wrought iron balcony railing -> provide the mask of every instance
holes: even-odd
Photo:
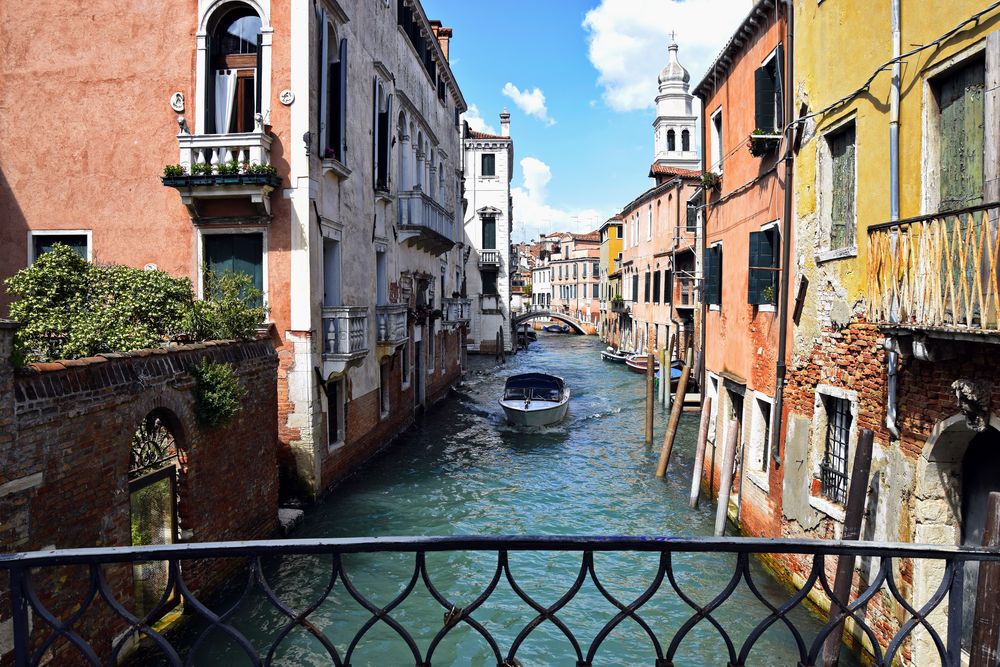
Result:
[[[927,215],[869,227],[867,318],[871,322],[923,329],[933,329],[969,333],[1000,333],[1000,274],[998,226],[1000,204],[991,203],[952,212]]]
[[[773,629],[788,637],[782,648],[802,666],[816,665],[825,640],[852,619],[855,634],[868,638],[874,664],[888,666],[903,661],[903,652],[921,651],[920,663],[960,667],[965,562],[1000,563],[1000,551],[924,545],[738,538],[509,537],[497,536],[316,539],[83,549],[0,555],[0,599],[10,601],[0,615],[11,627],[13,663],[19,667],[61,658],[77,664],[115,664],[127,650],[147,651],[161,664],[193,664],[213,641],[226,644],[228,663],[269,664],[295,641],[300,662],[305,651],[333,665],[348,665],[373,642],[392,643],[398,654],[391,664],[429,665],[459,638],[478,638],[482,664],[515,665],[540,634],[551,633],[564,654],[547,656],[549,664],[608,664],[608,645],[625,646],[636,655],[624,662],[667,666],[712,635],[713,664],[745,665],[756,646],[755,665],[772,658],[765,636]],[[141,618],[130,611],[132,564],[151,561],[164,563],[168,574],[160,603]],[[777,601],[751,556],[801,557],[808,564],[803,587]],[[830,559],[840,556],[867,558],[872,568],[851,600],[837,600],[829,581]],[[196,583],[213,564],[234,562],[243,593],[210,603]],[[481,583],[464,582],[455,589],[440,584],[459,559],[473,559],[482,572]],[[384,581],[389,575],[373,559],[392,556],[401,566],[389,593],[378,594],[361,583],[367,567],[369,576]],[[912,598],[914,587],[903,581],[915,563],[927,561],[936,579],[921,601]],[[837,613],[824,624],[802,612],[807,594],[815,589],[828,597]],[[565,582],[548,566],[538,571],[546,574],[529,580],[518,567],[521,557],[534,555],[551,564],[569,559]],[[180,603],[188,626],[173,633],[152,627],[168,605]],[[620,588],[621,564],[613,558],[645,558],[636,587]],[[744,602],[728,617],[722,607],[739,595]],[[662,625],[664,608],[672,609],[668,633]],[[896,610],[889,619],[869,605]],[[744,624],[739,632],[725,625],[727,619]],[[714,567],[708,574],[713,590],[705,591],[707,565]],[[634,630],[624,645],[618,634]]]

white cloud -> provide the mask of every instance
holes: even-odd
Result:
[[[470,129],[479,132],[497,135],[498,133],[495,128],[488,124],[482,117],[477,105],[470,104],[468,110],[462,114],[462,119],[468,122]]]
[[[515,103],[517,107],[526,114],[537,118],[549,126],[554,125],[556,121],[549,117],[544,94],[540,88],[536,87],[532,90],[519,90],[512,82],[506,82],[501,92]]]
[[[552,178],[551,168],[544,162],[534,157],[524,157],[520,162],[523,177],[522,186],[512,187],[514,230],[513,238],[516,242],[537,239],[539,234],[563,231],[583,233],[596,230],[608,216],[594,209],[562,209],[548,204],[547,187]]]
[[[653,3],[646,0],[602,0],[599,6],[587,12],[582,26],[589,32],[589,59],[599,73],[598,82],[602,88],[604,101],[613,110],[623,112],[653,107],[659,72],[667,62],[671,31],[676,31],[679,48],[678,59],[690,73],[692,87],[699,81],[738,25],[751,10],[752,0],[659,0]]]

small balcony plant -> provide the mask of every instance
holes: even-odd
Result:
[[[716,190],[720,185],[721,181],[720,177],[717,173],[710,171],[702,172],[701,181],[702,187],[707,190]]]
[[[162,180],[165,185],[171,186],[182,185],[186,182],[187,176],[187,170],[182,164],[169,164],[164,167],[163,171]]]
[[[755,129],[748,138],[747,143],[747,147],[750,153],[754,157],[763,157],[771,153],[778,148],[779,140],[774,134],[773,131],[769,132],[761,129]]]

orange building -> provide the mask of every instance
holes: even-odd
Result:
[[[759,0],[693,92],[703,101],[703,145],[708,175],[702,180],[708,187],[704,218],[703,298],[705,303],[705,395],[713,399],[711,439],[714,443],[715,462],[705,468],[721,475],[723,446],[732,429],[738,429],[737,479],[733,498],[744,532],[756,535],[780,535],[782,469],[772,463],[777,453],[772,430],[778,358],[780,265],[782,237],[784,202],[784,170],[780,160],[785,148],[780,138],[784,124],[785,5],[774,0]]]

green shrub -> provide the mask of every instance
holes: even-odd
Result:
[[[186,175],[186,168],[180,164],[169,164],[164,167],[163,172],[163,177],[181,177]]]
[[[246,173],[252,175],[277,175],[277,170],[275,166],[270,164],[250,163],[246,169]]]
[[[196,163],[191,165],[191,171],[192,175],[203,176],[208,176],[212,175],[213,171],[213,166],[209,163]]]
[[[184,323],[184,330],[197,340],[220,340],[251,339],[255,337],[257,328],[264,322],[268,311],[263,305],[263,293],[254,286],[253,280],[249,275],[227,271],[219,275],[206,267],[203,271],[203,300],[193,302]]]
[[[222,175],[235,175],[240,173],[240,164],[236,159],[227,162],[219,163],[216,167],[217,174]]]
[[[260,290],[255,289],[249,275],[228,273],[220,276],[205,271],[205,300],[195,301],[191,284],[187,278],[175,278],[161,271],[147,271],[120,265],[93,265],[66,246],[55,243],[52,251],[43,254],[30,266],[6,280],[7,289],[16,299],[10,308],[10,316],[19,322],[12,359],[21,363],[88,356],[104,352],[120,352],[155,346],[177,336],[197,339],[252,339],[266,315]]]
[[[235,374],[231,365],[227,363],[215,363],[204,358],[189,370],[196,379],[195,394],[195,405],[198,422],[203,426],[216,427],[228,422],[242,407],[242,402],[246,393]]]

